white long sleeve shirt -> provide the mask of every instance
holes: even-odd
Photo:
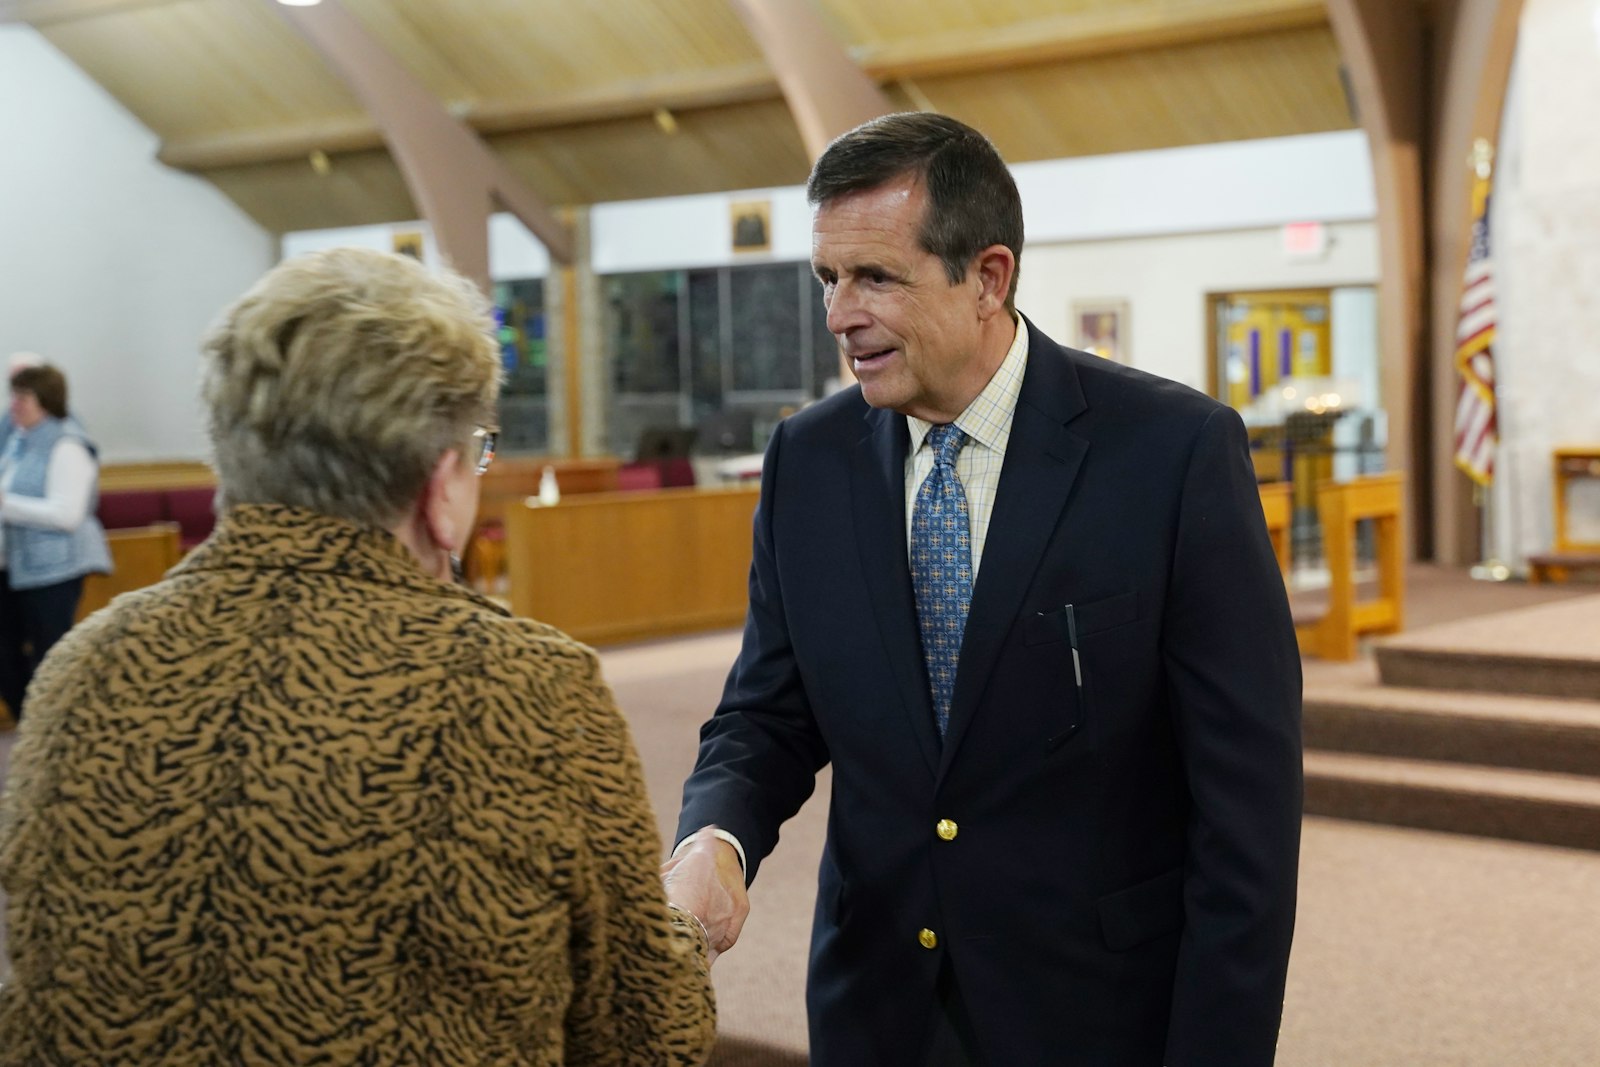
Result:
[[[96,477],[95,462],[81,441],[65,436],[51,452],[46,475],[46,493],[41,497],[15,495],[10,490],[16,467],[6,459],[0,459],[0,523],[32,526],[64,531],[75,529],[87,516]],[[4,527],[0,524],[0,568],[4,567]]]

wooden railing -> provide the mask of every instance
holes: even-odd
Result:
[[[168,489],[214,487],[216,483],[215,473],[208,464],[198,461],[155,461],[149,462],[105,464],[101,467],[99,475],[100,492],[148,489]]]
[[[556,625],[581,640],[603,644],[738,625],[745,613],[752,515],[759,490],[754,486],[619,493],[593,491],[615,480],[617,460],[557,461],[564,501],[555,507],[528,506],[525,498],[536,490],[542,461],[512,461],[483,486],[486,512],[505,522],[504,550],[513,611]],[[1318,485],[1317,496],[1330,581],[1326,614],[1296,628],[1303,653],[1324,659],[1354,659],[1361,637],[1397,631],[1403,623],[1404,599],[1400,529],[1403,475],[1387,474]],[[108,533],[116,574],[87,578],[78,618],[106,604],[114,595],[155,582],[180,558],[176,526],[163,525]],[[210,470],[199,464],[147,464],[108,468],[102,482],[119,488],[209,484]],[[1260,486],[1262,508],[1279,567],[1287,575],[1290,562],[1291,500],[1287,483]],[[1374,519],[1378,562],[1377,598],[1358,601],[1355,568],[1356,523]]]
[[[597,644],[635,640],[738,625],[745,614],[752,517],[759,489],[744,487],[597,494],[566,499],[553,508],[519,504],[504,511],[511,610],[556,626],[581,640]],[[1354,659],[1360,636],[1397,631],[1403,622],[1403,576],[1399,522],[1404,477],[1394,473],[1317,487],[1330,579],[1327,612],[1315,622],[1296,627],[1303,653],[1324,658]],[[1355,575],[1356,522],[1375,519],[1378,551],[1378,598],[1358,602]],[[1287,485],[1261,486],[1263,511],[1281,569],[1288,571],[1290,510]]]
[[[1360,637],[1398,632],[1404,621],[1404,572],[1400,523],[1404,492],[1404,475],[1386,472],[1345,482],[1323,481],[1317,487],[1317,506],[1322,529],[1325,562],[1329,575],[1327,612],[1319,619],[1296,627],[1302,654],[1337,660],[1356,659]],[[1357,523],[1372,519],[1375,531],[1377,571],[1377,597],[1359,601],[1355,569]]]

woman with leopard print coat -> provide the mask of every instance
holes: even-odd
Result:
[[[0,875],[8,898],[13,977],[0,991],[0,1064],[689,1064],[702,1062],[713,1040],[714,1014],[703,929],[667,905],[658,875],[659,841],[633,745],[591,651],[549,627],[508,613],[452,581],[452,561],[473,526],[479,473],[491,457],[499,359],[481,297],[463,278],[433,276],[406,258],[343,249],[283,263],[236,304],[206,343],[205,393],[220,485],[218,530],[159,585],[121,598],[66,636],[36,675],[0,820]]]

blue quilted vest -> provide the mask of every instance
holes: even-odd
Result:
[[[75,530],[63,531],[10,523],[5,523],[5,561],[11,588],[21,590],[46,586],[91,573],[111,573],[112,567],[104,531],[95,515],[98,493],[94,488],[85,520]],[[66,437],[78,439],[95,459],[98,451],[75,423],[47,417],[27,432],[13,430],[11,460],[14,470],[9,491],[18,496],[44,497],[50,456],[56,444]]]

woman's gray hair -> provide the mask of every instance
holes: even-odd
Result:
[[[276,267],[225,312],[203,344],[203,387],[222,504],[267,503],[304,507],[324,514],[388,528],[400,520],[419,496],[434,465],[448,448],[465,448],[476,425],[493,426],[500,381],[500,362],[487,300],[470,281],[452,272],[434,275],[410,257],[357,249],[337,249],[290,259]]]

